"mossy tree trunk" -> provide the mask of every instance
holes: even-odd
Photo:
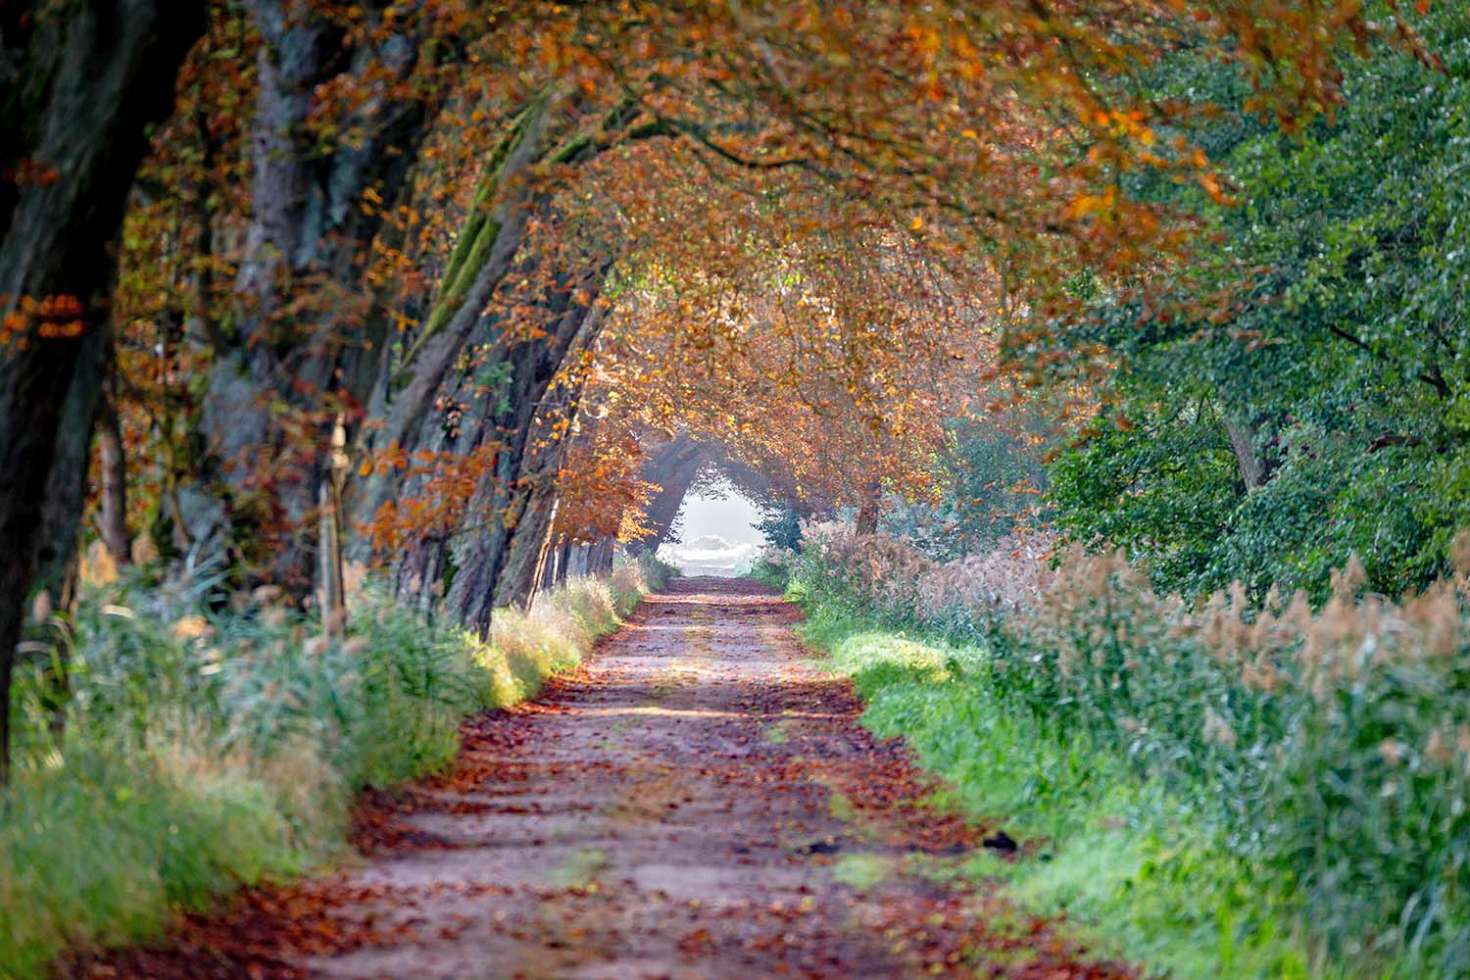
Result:
[[[523,109],[487,165],[471,211],[450,256],[434,303],[420,333],[398,361],[391,346],[385,346],[357,449],[357,457],[369,459],[391,448],[410,453],[424,447],[434,436],[433,407],[475,331],[486,327],[484,310],[515,264],[534,205],[530,173],[546,154],[549,143],[550,102],[540,97]],[[354,482],[349,490],[348,556],[361,561],[371,556],[371,544],[365,532],[382,505],[402,489],[399,474],[384,468]]]
[[[599,269],[569,284],[550,304],[556,321],[540,338],[511,342],[502,361],[507,367],[501,389],[490,394],[492,404],[483,428],[483,437],[495,443],[494,465],[486,470],[479,483],[466,520],[471,529],[457,537],[453,548],[457,574],[447,599],[450,611],[463,623],[487,635],[494,607],[525,603],[534,590],[554,515],[555,478],[565,447],[564,439],[552,437],[554,423],[576,407],[560,405],[541,415],[542,404],[571,354],[591,344],[602,323],[594,302],[605,269]]]
[[[556,406],[546,400],[571,353],[591,344],[601,326],[595,300],[609,267],[592,253],[571,261],[555,247],[545,256],[527,236],[532,220],[552,224],[556,217],[542,176],[549,166],[579,167],[628,133],[636,111],[627,105],[595,121],[579,114],[575,93],[542,92],[521,108],[487,164],[473,205],[447,263],[436,298],[420,331],[405,351],[386,350],[355,453],[360,465],[387,456],[403,458],[420,451],[487,454],[490,460],[474,492],[462,525],[444,542],[423,540],[413,548],[444,548],[446,553],[431,562],[423,555],[400,555],[397,566],[440,564],[451,571],[444,607],[464,624],[486,633],[495,606],[527,601],[545,564],[555,505],[555,476],[564,446],[537,433],[556,431],[576,411],[575,396]],[[386,502],[412,492],[414,483],[389,466],[361,467],[349,490],[349,558],[362,561],[373,555],[370,529]],[[493,302],[511,280],[538,280],[548,272],[554,284],[540,306],[547,325],[524,337],[526,324],[514,321]],[[628,138],[650,138],[662,132],[652,127]],[[457,422],[435,407],[454,405]],[[489,384],[470,375],[494,373]]]
[[[299,0],[250,0],[249,9],[263,40],[258,62],[259,84],[253,127],[251,214],[237,280],[235,329],[216,348],[199,426],[205,448],[185,509],[195,523],[188,536],[216,554],[253,557],[252,574],[281,584],[301,599],[311,593],[318,564],[319,508],[335,416],[354,402],[344,380],[363,376],[355,363],[367,346],[357,323],[358,307],[372,298],[361,278],[373,243],[382,226],[382,209],[359,206],[368,189],[391,201],[408,179],[432,120],[432,104],[406,84],[422,54],[424,17],[402,18],[402,28],[379,42],[350,47],[343,27]],[[358,136],[326,147],[313,127],[325,91],[346,76],[363,90],[362,101],[336,122],[340,131]],[[295,311],[295,301],[309,292],[325,305],[304,315]],[[368,17],[379,18],[391,3],[365,3]]]

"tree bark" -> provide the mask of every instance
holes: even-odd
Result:
[[[1255,489],[1263,485],[1266,477],[1265,468],[1255,451],[1255,431],[1249,424],[1226,418],[1223,423],[1238,466],[1238,470],[1247,491]]]
[[[470,510],[476,530],[460,537],[453,550],[457,571],[447,604],[460,621],[487,636],[493,609],[498,605],[523,604],[536,583],[539,556],[549,531],[555,490],[554,480],[564,439],[554,443],[555,458],[548,461],[537,442],[544,442],[546,420],[537,419],[542,400],[570,354],[591,344],[601,324],[594,300],[606,269],[601,268],[570,284],[553,302],[553,309],[564,307],[545,337],[513,343],[506,356],[510,376],[503,390],[489,394],[497,403],[487,419],[486,435],[498,443],[495,465],[482,477]],[[585,294],[579,302],[571,298],[578,293]]]
[[[32,592],[47,594],[46,607],[54,612],[43,621],[34,623],[31,637],[50,647],[44,674],[51,732],[60,734],[64,726],[66,704],[70,692],[71,637],[63,625],[75,610],[79,568],[79,551],[94,422],[101,399],[107,353],[111,345],[107,321],[84,338],[64,404],[42,506],[41,524],[34,562]]]
[[[447,569],[448,543],[441,537],[435,537],[418,543],[392,567],[395,598],[406,605],[410,605],[431,619],[437,610],[444,590],[441,586]]]
[[[112,392],[104,394],[98,409],[97,422],[100,457],[101,493],[99,524],[100,537],[112,558],[119,566],[131,563],[131,538],[127,524],[127,460],[115,401]]]
[[[563,538],[558,547],[555,559],[554,575],[546,587],[551,588],[564,585],[568,579],[573,553],[576,548],[571,541]]]
[[[856,532],[860,535],[871,535],[877,533],[879,520],[881,515],[881,485],[877,480],[868,482],[864,487],[856,517]]]
[[[86,393],[74,387],[80,364],[106,325],[106,291],[116,264],[108,248],[117,236],[132,178],[146,148],[145,126],[169,111],[179,64],[203,30],[203,4],[169,4],[159,0],[96,0],[62,5],[22,0],[0,7],[0,173],[34,175],[0,185],[0,310],[8,336],[0,353],[0,535],[0,705],[0,781],[8,773],[10,684],[26,599],[36,567],[43,495],[53,475],[59,439],[69,444],[88,442],[93,413],[63,411]],[[65,416],[69,427],[78,417],[86,431],[60,431]]]
[[[252,213],[236,284],[239,306],[235,336],[216,355],[199,425],[206,449],[195,494],[204,494],[190,510],[203,526],[189,529],[195,541],[213,533],[223,521],[241,540],[265,532],[255,574],[283,585],[300,598],[310,593],[318,563],[319,501],[336,401],[352,401],[342,381],[362,377],[353,362],[366,347],[347,328],[365,294],[361,278],[364,260],[382,224],[381,210],[359,207],[368,188],[391,200],[405,181],[428,129],[431,112],[423,99],[394,92],[408,79],[418,60],[425,17],[404,17],[402,29],[378,45],[343,49],[344,30],[302,0],[251,0],[249,6],[262,38],[252,154]],[[320,91],[345,75],[370,90],[340,123],[340,131],[362,133],[361,140],[340,143],[323,152],[309,124],[321,110]],[[287,318],[288,303],[308,286],[335,306]],[[380,16],[388,3],[366,3],[369,17]],[[230,535],[215,535],[219,548]]]
[[[484,325],[483,311],[515,263],[532,209],[528,173],[547,151],[549,101],[540,98],[524,110],[491,159],[476,195],[476,202],[450,258],[439,293],[422,330],[400,365],[391,363],[389,347],[383,348],[383,365],[371,398],[357,455],[369,459],[390,448],[409,453],[419,448],[435,401],[475,329]],[[349,488],[349,557],[364,561],[372,555],[366,528],[399,487],[396,472],[375,472]]]
[[[418,335],[396,365],[392,348],[385,346],[377,383],[373,391],[356,455],[370,461],[384,454],[407,455],[431,443],[435,422],[432,411],[474,334],[502,346],[507,326],[483,312],[514,270],[532,273],[541,256],[522,257],[531,217],[549,218],[549,194],[537,175],[549,164],[568,167],[580,165],[614,144],[616,134],[625,134],[640,110],[631,99],[600,119],[593,128],[578,130],[589,121],[578,116],[580,96],[553,88],[536,95],[523,106],[487,164],[472,207],[442,275],[440,290]],[[399,477],[388,467],[374,467],[370,474],[350,487],[349,557],[364,561],[373,554],[368,529],[385,502],[401,489]],[[488,499],[476,502],[481,518],[502,519],[495,502]],[[541,345],[541,352],[557,361],[556,342]],[[456,568],[457,577],[477,563]],[[600,284],[600,275],[592,277],[594,291]],[[518,459],[508,465],[512,470],[521,465]]]
[[[607,538],[589,546],[584,569],[584,574],[591,576],[607,575],[613,571],[616,543],[612,538]]]
[[[69,584],[74,575],[86,492],[94,423],[102,393],[107,353],[110,347],[109,324],[105,321],[83,338],[64,403],[42,505],[41,527],[36,551],[32,587],[50,592],[52,608],[62,612],[69,608]]]
[[[537,484],[528,495],[521,518],[512,530],[504,568],[495,584],[495,607],[514,606],[527,608],[541,587],[552,540],[551,533],[557,507],[554,485],[544,474],[536,478]]]

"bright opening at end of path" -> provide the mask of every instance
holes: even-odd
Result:
[[[687,575],[735,576],[747,573],[765,540],[756,525],[764,516],[756,506],[727,482],[721,480],[699,489],[693,490],[685,497],[670,540],[660,546],[657,556]]]

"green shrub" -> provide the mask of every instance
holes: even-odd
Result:
[[[769,547],[762,550],[746,574],[748,578],[785,591],[791,584],[792,562],[796,553],[778,548]]]

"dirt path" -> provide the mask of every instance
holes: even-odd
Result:
[[[362,861],[332,878],[284,889],[253,890],[222,915],[190,919],[167,950],[135,951],[77,967],[89,976],[578,977],[938,976],[1110,977],[1129,975],[1117,964],[1091,963],[1047,922],[1019,916],[995,898],[953,882],[953,867],[980,842],[980,832],[922,802],[933,790],[897,743],[876,743],[857,723],[859,708],[846,684],[820,672],[792,637],[793,609],[761,587],[742,581],[688,578],[650,600],[578,675],[557,683],[532,705],[470,722],[456,772],[373,802],[359,820]]]

